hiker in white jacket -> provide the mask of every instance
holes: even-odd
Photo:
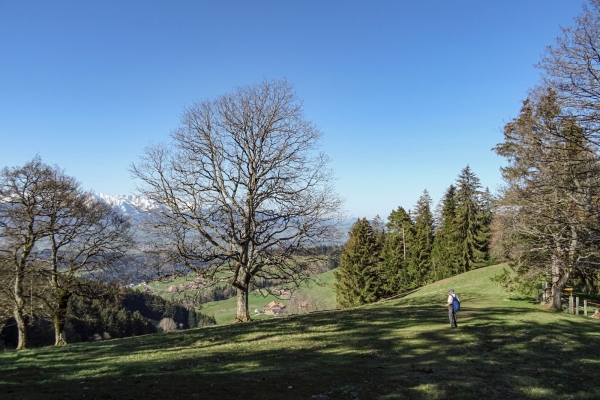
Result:
[[[459,301],[460,301],[458,297],[454,294],[454,289],[449,289],[448,294],[448,298],[447,302],[445,306],[448,308],[448,312],[450,323],[451,328],[456,328],[457,326],[456,318],[456,314],[454,310],[454,301],[455,299]]]

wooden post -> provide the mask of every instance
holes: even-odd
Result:
[[[548,302],[548,282],[543,282],[542,287],[543,292],[542,297],[543,302],[546,303]]]
[[[587,307],[587,302],[589,301],[585,300],[584,301],[584,316],[588,317],[586,316],[588,316]]]
[[[569,297],[569,302],[568,309],[569,307],[568,313],[571,314],[573,313],[573,299],[572,292]]]
[[[575,300],[575,315],[579,315],[579,310],[580,300],[578,295]]]

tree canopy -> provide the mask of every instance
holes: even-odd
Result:
[[[305,257],[296,257],[299,253],[310,254],[310,249],[338,234],[334,223],[338,219],[341,202],[332,185],[332,172],[327,168],[328,158],[318,150],[322,132],[304,116],[301,103],[288,80],[263,81],[256,84],[237,87],[233,92],[195,103],[184,110],[179,128],[172,133],[170,142],[147,147],[139,163],[132,166],[131,171],[140,182],[138,191],[161,206],[154,210],[150,226],[161,238],[157,241],[177,272],[194,271],[208,278],[228,282],[238,290],[237,321],[249,321],[248,293],[252,283],[259,279],[275,279],[284,283],[298,282],[309,275],[310,265]]]

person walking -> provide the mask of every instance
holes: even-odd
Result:
[[[450,327],[452,328],[456,328],[457,326],[456,317],[456,313],[454,309],[454,301],[460,301],[454,292],[454,289],[449,289],[448,293],[448,297],[446,305],[447,309],[448,307],[448,312],[450,323]]]

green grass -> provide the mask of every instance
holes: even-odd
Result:
[[[332,309],[335,308],[335,294],[333,286],[335,280],[334,275],[334,271],[329,271],[321,274],[314,275],[310,281],[301,285],[299,289],[292,295],[295,297],[305,299],[310,302],[320,310]],[[233,322],[236,316],[237,298],[235,297],[229,299],[206,303],[199,309],[202,313],[214,316],[218,324],[228,324]],[[251,315],[256,319],[262,319],[275,318],[260,314],[255,314],[253,310],[257,309],[262,310],[262,308],[272,301],[282,302],[290,308],[290,301],[285,299],[279,299],[271,295],[264,297],[256,291],[249,294],[249,307]]]
[[[61,399],[78,398],[121,399],[210,398],[273,399],[545,399],[600,399],[600,385],[596,384],[600,355],[600,327],[597,320],[548,311],[526,298],[505,292],[488,278],[501,271],[501,265],[470,272],[426,287],[404,298],[343,311],[328,311],[296,316],[95,343],[70,345],[64,348],[45,348],[18,352],[10,351],[0,353],[0,398],[5,399]],[[450,329],[444,304],[449,287],[454,288],[462,301],[458,329]]]

